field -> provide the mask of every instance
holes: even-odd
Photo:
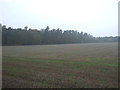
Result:
[[[55,88],[118,88],[118,44],[116,43],[89,43],[87,44],[71,44],[51,45],[41,45],[21,46],[3,46],[3,56],[2,65],[3,74],[2,79],[3,77],[2,84],[3,88]]]

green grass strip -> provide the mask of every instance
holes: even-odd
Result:
[[[109,64],[101,63],[87,62],[83,62],[71,60],[53,60],[47,59],[43,60],[43,59],[29,58],[25,58],[21,57],[23,58],[8,58],[13,61],[15,61],[13,60],[20,62],[25,62],[23,61],[27,62],[38,63],[54,63],[58,64],[56,63],[63,64],[82,64],[93,65],[106,66],[111,66],[116,67],[119,65],[117,64],[111,64],[107,63]],[[7,58],[6,57],[6,59],[7,59]]]

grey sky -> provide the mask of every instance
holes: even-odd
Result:
[[[54,29],[60,28],[63,30],[75,30],[86,32],[94,36],[113,36],[118,35],[118,1],[120,0],[0,0],[0,23],[2,24],[16,28],[20,27],[23,28],[25,27],[23,26],[28,26],[29,28],[33,28],[37,29],[46,28],[47,25],[48,27],[49,25],[50,29],[56,28]]]

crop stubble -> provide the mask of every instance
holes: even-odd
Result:
[[[118,87],[118,47],[117,43],[89,43],[87,44],[71,44],[51,45],[41,45],[21,46],[3,46],[3,88],[45,88],[47,87],[52,88],[56,87],[59,88],[63,87],[64,88],[72,88],[76,87],[83,88],[101,88],[103,87],[114,88]]]

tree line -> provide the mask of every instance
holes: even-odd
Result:
[[[57,28],[59,29],[52,29],[51,31],[48,25],[45,29],[40,29],[40,30],[28,28],[29,27],[25,26],[24,29],[20,28],[13,28],[9,27],[7,28],[4,24],[2,27],[2,45],[34,45],[51,44],[61,44],[78,43],[85,43],[106,42],[116,42],[118,41],[118,37],[117,36],[115,37],[94,37],[91,35],[85,32],[79,32],[76,30],[66,30],[62,31],[64,30]]]

